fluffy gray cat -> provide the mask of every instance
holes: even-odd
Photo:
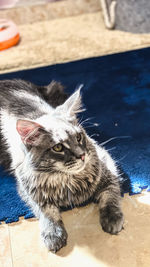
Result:
[[[112,234],[116,234],[122,230],[123,224],[123,215],[120,205],[120,195],[119,174],[114,161],[105,149],[100,146],[91,138],[87,134],[77,119],[77,114],[82,111],[80,88],[72,95],[67,99],[62,87],[59,83],[53,82],[47,87],[39,87],[27,82],[20,80],[9,80],[0,82],[0,147],[1,157],[0,162],[16,176],[18,187],[18,191],[23,200],[30,206],[34,214],[39,220],[41,231],[41,235],[47,248],[54,252],[66,245],[67,239],[67,233],[62,220],[60,211],[61,207],[77,206],[90,200],[99,204],[100,222],[104,231]]]

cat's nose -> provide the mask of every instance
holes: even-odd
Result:
[[[83,162],[85,159],[85,155],[84,151],[80,148],[77,148],[74,152],[74,157],[75,155],[76,159],[81,159]]]
[[[84,161],[85,159],[85,153],[81,155],[81,160]]]

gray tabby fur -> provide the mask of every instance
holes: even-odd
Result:
[[[48,87],[39,87],[27,82],[20,80],[8,80],[0,82],[0,145],[1,157],[0,162],[16,176],[18,187],[18,191],[23,200],[30,206],[36,216],[39,220],[41,231],[41,235],[46,246],[51,251],[55,252],[67,244],[67,233],[62,220],[60,211],[61,207],[77,206],[91,200],[98,203],[100,214],[100,222],[103,230],[112,234],[116,234],[122,230],[123,224],[123,216],[120,205],[120,196],[119,175],[115,163],[106,150],[100,146],[92,139],[88,136],[82,126],[77,119],[77,113],[82,111],[80,88],[71,96],[66,101],[67,95],[64,93],[62,85],[53,81]],[[56,148],[63,149],[56,152]]]

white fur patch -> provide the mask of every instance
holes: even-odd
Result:
[[[81,129],[77,126],[75,126],[67,121],[66,119],[65,121],[65,117],[64,115],[64,119],[61,117],[55,117],[55,114],[53,113],[50,114],[41,116],[41,117],[36,120],[36,122],[43,126],[48,132],[52,132],[52,135],[55,142],[58,143],[61,141],[63,141],[67,140],[68,136],[68,133],[72,135],[77,133]]]
[[[97,153],[100,160],[105,164],[107,168],[113,175],[118,176],[118,173],[117,168],[115,162],[111,157],[107,151],[102,147],[97,144],[96,141],[94,141],[91,137],[90,139],[96,148]]]
[[[17,165],[23,162],[24,158],[24,151],[23,151],[25,148],[23,144],[22,143],[20,136],[17,131],[16,128],[16,123],[17,119],[14,117],[9,115],[7,111],[2,110],[1,113],[2,128],[2,132],[8,146],[8,150],[10,153],[12,160],[12,168],[16,168]]]
[[[18,97],[18,98],[25,99],[32,101],[34,104],[35,106],[36,104],[37,108],[46,113],[49,113],[53,111],[54,109],[42,99],[39,96],[33,95],[27,92],[21,90],[19,91],[14,91],[14,95]]]

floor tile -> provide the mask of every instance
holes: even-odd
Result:
[[[9,227],[11,239],[13,260],[14,267],[46,267],[44,266],[53,267],[103,267],[149,267],[150,257],[150,193],[146,193],[144,194],[131,197],[127,195],[123,198],[123,209],[125,216],[124,230],[119,234],[114,236],[103,232],[99,224],[98,207],[94,204],[82,208],[69,211],[63,213],[63,218],[68,234],[68,245],[55,254],[48,252],[41,240],[39,232],[38,221],[34,220],[22,220],[18,223],[10,224]]]
[[[12,267],[13,265],[12,266],[11,250],[11,246],[10,242],[9,233],[8,225],[4,224],[1,224],[0,227],[0,267]]]

